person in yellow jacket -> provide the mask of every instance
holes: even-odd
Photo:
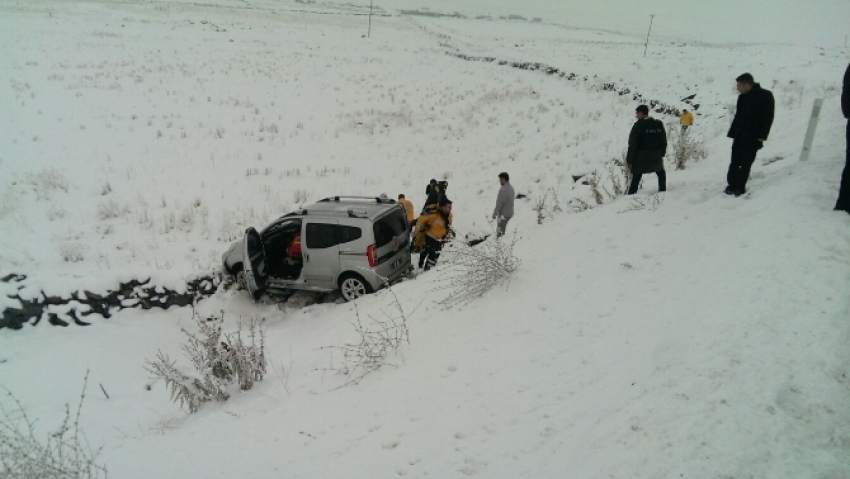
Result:
[[[688,110],[689,109],[684,109],[680,116],[680,122],[683,132],[687,130],[691,126],[692,126],[694,122],[694,118],[693,113]]]
[[[451,224],[453,217],[452,212],[452,202],[445,197],[441,199],[437,208],[433,208],[421,215],[417,221],[414,237],[414,243],[420,242],[424,242],[424,248],[420,254],[418,266],[426,271],[435,265],[439,258],[443,243],[447,238],[451,231]]]
[[[398,194],[398,202],[404,209],[406,214],[406,218],[409,225],[411,229],[415,226],[416,221],[415,216],[415,212],[413,204],[408,200],[406,198],[404,194]]]

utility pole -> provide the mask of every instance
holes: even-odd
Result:
[[[367,38],[370,37],[371,27],[371,21],[373,9],[373,0],[370,0],[370,6],[369,17],[367,34]]]
[[[650,14],[650,23],[646,41],[645,46],[644,57],[646,57],[649,39],[650,37],[652,25],[654,18],[654,14]]]

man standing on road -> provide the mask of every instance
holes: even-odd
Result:
[[[727,136],[733,139],[731,160],[727,176],[727,187],[724,193],[738,197],[746,192],[746,185],[752,165],[755,161],[758,150],[762,148],[768,137],[774,118],[774,98],[771,92],[761,87],[749,73],[744,73],[736,79],[739,94],[735,116]]]
[[[845,165],[840,184],[839,197],[836,203],[835,210],[844,211],[850,214],[850,66],[849,64],[843,79],[843,86],[841,98],[841,105],[843,114],[848,121],[846,128],[846,154]]]
[[[658,178],[659,192],[666,192],[666,173],[664,169],[663,158],[666,153],[667,144],[666,133],[663,123],[659,120],[649,117],[649,110],[647,105],[639,105],[634,112],[637,120],[633,126],[629,136],[626,160],[632,175],[632,179],[627,194],[632,195],[636,193],[640,184],[642,174],[655,172]]]
[[[509,181],[509,173],[503,172],[498,175],[501,186],[497,196],[496,206],[493,213],[492,218],[497,220],[497,227],[496,231],[497,237],[503,236],[506,230],[507,224],[514,214],[514,205],[515,193],[513,188]]]

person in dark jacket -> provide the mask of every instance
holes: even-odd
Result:
[[[761,87],[749,73],[744,73],[736,79],[739,94],[735,116],[727,136],[733,140],[730,166],[727,175],[727,186],[725,193],[731,195],[740,196],[746,192],[746,186],[752,165],[755,161],[758,150],[762,148],[768,137],[774,118],[775,102],[771,92]]]
[[[427,210],[429,206],[438,205],[440,200],[445,196],[445,189],[446,181],[439,182],[435,179],[431,179],[429,183],[426,187],[426,201],[423,209],[423,213]]]
[[[845,211],[850,214],[850,121],[848,121],[846,128],[846,154],[845,165],[841,179],[839,193],[839,197],[836,203],[835,210]],[[849,64],[843,79],[843,86],[841,98],[841,105],[843,114],[846,119],[850,120],[850,66]]]
[[[636,121],[632,128],[629,136],[626,160],[632,175],[632,179],[627,194],[632,195],[637,192],[643,174],[655,172],[658,178],[659,191],[666,191],[666,173],[663,162],[667,146],[666,133],[663,123],[649,116],[649,108],[645,105],[641,105],[636,108]]]

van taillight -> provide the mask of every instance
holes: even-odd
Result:
[[[377,253],[376,248],[374,244],[368,246],[367,251],[367,256],[369,264],[370,267],[374,267],[377,266]]]

